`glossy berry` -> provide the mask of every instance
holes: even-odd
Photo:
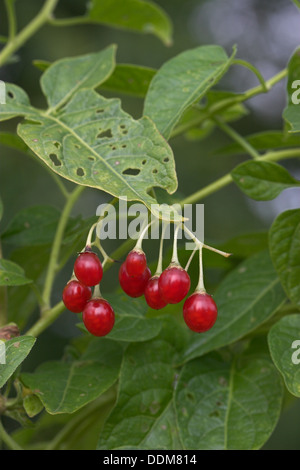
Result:
[[[215,302],[209,294],[205,293],[195,293],[186,299],[183,308],[183,315],[185,322],[190,329],[195,332],[200,333],[207,331],[215,324],[217,317],[217,307]]]
[[[125,261],[121,266],[119,272],[119,280],[121,287],[125,293],[131,297],[139,297],[143,295],[146,287],[147,283],[151,276],[151,270],[147,267],[141,276],[137,277],[130,276],[127,271]]]
[[[161,309],[167,305],[167,303],[161,296],[158,285],[159,277],[160,276],[152,276],[154,277],[150,278],[146,286],[144,294],[147,304],[153,309],[157,309],[155,310]]]
[[[91,289],[83,284],[76,280],[71,280],[65,287],[63,291],[63,296],[62,294],[63,301],[67,309],[74,313],[78,313],[82,312],[87,302],[90,300],[92,293]]]
[[[188,274],[184,269],[179,266],[171,266],[164,270],[160,276],[158,284],[161,296],[167,303],[171,304],[175,304],[181,302],[187,294],[190,288],[190,278]]]
[[[108,334],[112,329],[114,325],[115,320],[115,316],[114,311],[110,304],[105,300],[101,298],[96,298],[89,301],[85,306],[83,312],[83,322],[85,326],[90,333],[95,336],[104,336]]]
[[[78,280],[83,284],[87,286],[93,286],[97,285],[101,281],[103,274],[103,270],[101,262],[97,255],[95,253],[86,251],[87,252],[80,253],[77,258],[74,265],[74,272]]]
[[[125,264],[127,272],[130,276],[137,277],[141,276],[143,274],[147,267],[147,263],[146,256],[144,252],[139,250],[132,250],[127,256],[126,261],[125,259]]]

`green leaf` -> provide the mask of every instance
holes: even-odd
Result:
[[[300,99],[300,82],[299,84],[300,76],[300,47],[294,53],[291,58],[288,65],[288,77],[287,86],[288,104],[283,113],[283,116],[289,127],[289,132],[300,132],[300,113],[299,109]]]
[[[29,417],[32,418],[38,414],[42,411],[44,407],[37,395],[36,395],[31,394],[24,397],[23,401],[23,405],[26,412]]]
[[[1,197],[0,200],[0,222],[3,216],[3,209],[4,211],[3,207],[3,203]]]
[[[100,89],[141,97],[145,97],[149,87],[150,83],[154,76],[156,72],[156,70],[148,67],[144,67],[136,65],[124,64],[118,64],[115,69],[111,76],[101,85]]]
[[[6,83],[6,104],[0,104],[0,121],[4,121],[10,119],[20,116],[25,116],[25,115],[29,118],[37,118],[37,112],[30,104],[29,98],[25,91],[16,85],[10,83]]]
[[[289,298],[296,304],[300,306],[300,220],[300,209],[286,211],[280,214],[273,223],[269,233],[269,244],[271,257],[276,270],[283,286]]]
[[[159,38],[167,45],[171,45],[172,41],[172,28],[170,20],[164,11],[157,5],[149,1],[137,0],[92,0],[86,17],[83,17],[88,21],[103,24],[118,28],[131,30],[142,33],[149,33],[155,35]]]
[[[295,5],[299,8],[300,8],[300,1],[298,0],[292,0]]]
[[[54,361],[43,363],[33,374],[25,373],[21,375],[22,382],[34,392],[38,396],[48,412],[52,414],[61,413],[72,413],[91,401],[95,399],[111,387],[118,377],[122,355],[122,350],[117,343],[106,339],[96,339],[90,343],[87,349],[78,360],[71,362]]]
[[[222,76],[227,70],[233,60],[234,54],[229,58],[222,47],[218,46],[201,46],[194,49],[186,51],[166,62],[159,70],[154,77],[150,85],[145,101],[144,114],[152,119],[161,133],[168,139],[174,127],[178,122],[186,109],[198,101]]]
[[[183,360],[187,361],[196,357],[201,356],[211,351],[232,343],[254,330],[260,325],[270,318],[285,301],[286,298],[276,273],[273,267],[272,262],[267,252],[260,252],[240,264],[236,269],[229,273],[221,283],[215,292],[214,299],[218,307],[218,318],[213,328],[209,331],[203,334],[192,334],[189,344],[184,354]]]
[[[5,132],[0,132],[0,144],[1,144],[19,151],[25,153],[31,153],[27,146],[22,140],[19,136],[13,133]]]
[[[274,429],[280,414],[283,392],[281,380],[270,360],[264,356],[254,355],[240,357],[229,362],[225,362],[214,353],[199,360],[192,361],[185,365],[180,375],[175,395],[175,402],[180,436],[185,449],[216,450],[252,450],[259,449],[266,441]]]
[[[300,136],[292,134],[288,134],[280,131],[269,131],[267,132],[261,132],[254,134],[245,137],[246,141],[253,147],[257,150],[261,151],[268,150],[291,148],[300,146]],[[237,143],[233,143],[220,148],[217,152],[220,155],[227,155],[246,154],[245,150]]]
[[[141,449],[169,449],[173,442],[177,442],[175,420],[172,416],[172,399],[176,376],[173,366],[177,356],[178,348],[175,336],[179,334],[175,324],[170,317],[167,328],[159,338],[147,342],[131,344],[126,350],[121,369],[118,400],[116,405],[108,419],[101,434],[98,449],[130,448]]]
[[[2,241],[11,244],[19,246],[27,246],[48,244],[52,243],[60,215],[60,211],[54,207],[48,206],[33,206],[22,210],[18,213],[15,216],[4,231],[1,236]]]
[[[282,375],[289,392],[298,397],[300,397],[300,327],[300,313],[287,316],[279,320],[270,330],[268,336],[269,349],[273,360],[276,366]]]
[[[8,260],[0,259],[0,286],[21,286],[33,282],[25,276],[24,271],[21,267],[14,263]]]
[[[6,364],[0,364],[0,389],[12,375],[20,364],[23,362],[30,352],[36,340],[36,338],[29,336],[20,336],[9,340],[4,343],[5,347],[5,356]]]
[[[47,99],[50,109],[57,109],[64,105],[76,92],[82,89],[89,88],[94,89],[107,79],[111,74],[115,66],[115,58],[116,46],[114,45],[99,52],[72,58],[66,58],[59,60],[50,66],[41,77],[41,87]]]
[[[256,200],[270,200],[275,198],[285,189],[292,187],[300,187],[300,182],[293,178],[286,169],[276,163],[263,161],[246,161],[235,168],[231,173],[232,178],[239,188],[248,196]]]
[[[158,318],[147,318],[145,315],[148,309],[144,299],[131,299],[128,302],[128,297],[123,294],[112,294],[105,297],[111,304],[115,313],[115,324],[113,330],[106,336],[110,339],[118,341],[135,342],[140,342],[149,340],[157,336],[161,330],[162,324]],[[78,325],[81,330],[87,331],[82,322]]]

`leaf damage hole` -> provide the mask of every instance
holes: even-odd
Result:
[[[54,165],[57,166],[61,166],[62,164],[60,160],[59,159],[56,154],[52,153],[49,156],[49,157]]]
[[[78,168],[76,172],[77,175],[81,177],[85,175],[85,173],[83,169],[84,168]]]
[[[142,165],[145,165],[147,161],[145,160],[143,160],[142,163]]]
[[[125,144],[121,146],[123,147],[121,148],[126,148],[128,146]]]
[[[75,144],[74,146],[76,149],[80,149],[81,148],[79,144]]]
[[[123,130],[122,134],[123,133],[125,135],[129,132],[127,130]]]
[[[169,157],[165,157],[167,158],[163,158],[165,159],[163,160],[165,163],[169,162]]]
[[[113,136],[111,130],[112,129],[107,129],[107,130],[100,132],[97,136],[97,138],[105,138],[103,137],[112,138]]]
[[[103,113],[104,111],[104,109],[102,108],[98,109],[97,109],[96,113]]]
[[[58,150],[61,146],[61,144],[60,143],[56,141],[55,143],[54,141],[54,145]]]
[[[120,125],[120,126],[121,129],[125,129],[127,127],[124,125]]]
[[[91,156],[90,157],[89,155],[88,160],[92,161],[95,161],[95,157]]]
[[[9,98],[13,99],[14,97],[14,96],[13,92],[9,91],[8,92],[7,94]]]
[[[153,174],[157,174],[158,172],[158,171],[155,167],[152,171]]]
[[[129,169],[125,169],[122,173],[122,174],[127,175],[137,176],[140,172],[140,169],[127,168]]]

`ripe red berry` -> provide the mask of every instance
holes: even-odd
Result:
[[[215,324],[217,317],[218,312],[216,303],[211,296],[206,293],[195,293],[186,299],[183,308],[183,314],[185,322],[190,329],[195,332],[200,333],[207,331]]]
[[[143,251],[139,250],[132,250],[127,256],[126,261],[125,259],[125,264],[127,272],[130,276],[137,277],[141,276],[144,272],[147,266],[147,262],[145,253]]]
[[[78,313],[82,312],[86,304],[90,300],[92,293],[91,288],[86,286],[75,280],[71,280],[65,287],[62,295],[63,301],[67,309],[74,313]]]
[[[160,293],[162,297],[167,303],[174,304],[179,303],[187,294],[190,288],[190,278],[188,274],[184,269],[179,266],[171,266],[166,269],[163,272],[160,276],[158,284]]]
[[[112,329],[114,325],[115,320],[115,316],[114,311],[110,304],[105,300],[101,298],[96,298],[89,301],[85,306],[83,312],[83,322],[85,326],[90,333],[95,336],[104,336],[108,334]]]
[[[144,294],[145,296],[146,301],[149,306],[154,309],[161,309],[167,305],[167,303],[161,296],[158,285],[159,277],[160,276],[153,276],[148,282],[146,286]]]
[[[125,293],[131,297],[139,297],[143,295],[146,287],[147,283],[151,276],[151,270],[147,267],[141,276],[137,277],[130,276],[127,272],[125,262],[121,265],[119,272],[119,280],[121,287]]]
[[[97,285],[101,281],[103,274],[103,270],[101,262],[96,253],[85,251],[87,252],[80,253],[77,258],[74,265],[74,272],[78,280],[83,284],[87,286],[93,286]]]

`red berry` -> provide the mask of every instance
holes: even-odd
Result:
[[[96,254],[92,252],[84,252],[79,254],[75,262],[74,267],[74,272],[78,280],[83,284],[87,286],[93,286],[97,285],[101,281],[103,274],[103,270],[102,265],[100,260]]]
[[[95,336],[104,336],[108,334],[112,329],[114,325],[115,320],[115,316],[114,311],[110,304],[106,300],[98,298],[97,300],[96,298],[89,301],[85,306],[83,312],[83,322],[85,326],[90,333]]]
[[[144,252],[139,250],[132,250],[127,256],[126,261],[125,259],[125,264],[127,272],[130,276],[137,277],[141,276],[144,272],[146,270],[147,264],[146,256]]]
[[[151,270],[147,267],[141,276],[137,277],[129,276],[128,271],[127,273],[125,262],[121,266],[119,272],[119,280],[121,287],[125,293],[131,297],[139,297],[143,295],[146,287],[147,283],[151,276]]]
[[[215,302],[209,294],[203,293],[195,293],[186,299],[183,308],[183,314],[185,322],[189,328],[193,331],[200,333],[207,331],[215,324],[217,317],[218,312],[217,307]]]
[[[161,297],[158,286],[159,276],[153,276],[148,282],[146,286],[145,291],[144,293],[147,304],[152,308],[157,310],[162,308],[166,306],[167,302]]]
[[[86,304],[91,298],[92,292],[90,288],[82,284],[76,280],[71,280],[65,287],[62,295],[63,301],[67,309],[74,313],[78,313],[82,312]]]
[[[179,303],[187,294],[190,288],[190,278],[188,274],[184,269],[179,266],[171,266],[164,270],[160,276],[158,285],[160,293],[162,297],[167,303],[174,304]]]

